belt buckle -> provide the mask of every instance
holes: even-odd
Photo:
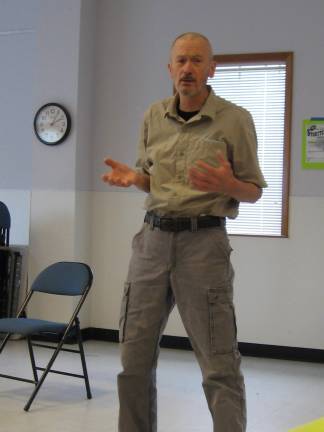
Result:
[[[155,225],[162,231],[170,231],[170,219],[164,217],[160,217],[162,218],[159,218],[158,225]]]
[[[180,222],[178,218],[170,218],[168,222],[169,230],[172,232],[178,232],[180,229]]]

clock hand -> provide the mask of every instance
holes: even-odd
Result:
[[[54,120],[50,125],[52,126],[59,121],[64,120],[64,119],[62,116],[61,118]]]
[[[51,123],[50,122],[50,126],[51,126],[55,125],[53,124],[56,123],[58,115],[59,115],[59,112],[57,111],[55,116]]]

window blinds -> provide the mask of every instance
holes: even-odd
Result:
[[[228,234],[274,236],[281,236],[282,231],[283,205],[284,136],[285,104],[286,63],[252,64],[218,65],[214,77],[208,80],[216,94],[247,109],[253,117],[256,129],[258,141],[258,155],[260,166],[268,186],[263,192],[262,198],[256,204],[241,203],[239,216],[234,220],[227,220]]]

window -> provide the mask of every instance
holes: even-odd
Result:
[[[227,226],[229,234],[283,237],[288,237],[288,197],[289,173],[291,100],[292,78],[292,53],[268,53],[264,54],[254,54],[222,55],[214,57],[217,64],[215,76],[208,81],[214,90],[216,94],[247,109],[251,114],[254,120],[258,139],[258,155],[260,165],[268,186],[263,192],[262,198],[256,204],[241,203],[239,216],[234,220],[228,220]]]

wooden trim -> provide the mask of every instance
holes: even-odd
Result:
[[[282,235],[288,237],[289,206],[290,171],[291,142],[291,131],[292,109],[292,93],[293,71],[293,52],[287,53],[286,64],[286,83],[285,106],[285,114],[284,137],[284,144],[283,179],[282,202]]]
[[[287,62],[287,59],[294,53],[290,52],[269,52],[267,53],[258,53],[224,54],[217,54],[213,56],[213,57],[216,62],[216,64],[220,63],[224,64],[235,64],[262,63],[266,62],[267,63],[281,61]]]

